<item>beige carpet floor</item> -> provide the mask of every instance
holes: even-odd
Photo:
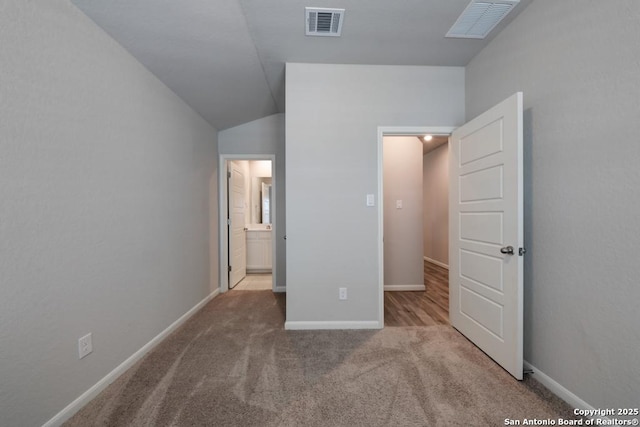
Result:
[[[516,381],[450,326],[412,327],[390,327],[377,331],[284,331],[284,296],[276,296],[270,291],[231,292],[217,297],[68,421],[67,426],[460,426],[496,426],[505,424],[505,419],[544,419],[571,418],[571,409],[530,378],[522,382]]]

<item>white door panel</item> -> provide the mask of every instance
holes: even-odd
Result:
[[[460,259],[459,265],[461,277],[475,281],[480,284],[489,287],[503,293],[503,282],[502,259],[496,257],[488,256],[484,254],[467,250],[460,250]]]
[[[518,251],[523,245],[522,144],[522,93],[518,93],[453,132],[450,141],[450,254],[450,323],[519,380],[522,379],[523,339],[523,260]],[[503,253],[509,245],[513,248],[514,254]]]
[[[503,226],[503,212],[460,212],[458,221],[460,228],[460,240],[500,245],[504,242],[502,234]]]
[[[492,122],[485,122],[472,133],[467,134],[464,139],[460,140],[460,165],[464,166],[472,162],[476,162],[481,159],[491,155],[501,153],[503,149],[501,134],[503,129],[501,120],[497,120]]]
[[[231,175],[229,179],[229,217],[230,221],[229,230],[229,264],[231,268],[229,275],[229,288],[233,288],[238,283],[246,276],[246,241],[245,218],[245,177],[241,168],[234,162],[229,162],[229,171]]]
[[[460,203],[496,200],[503,198],[503,190],[502,185],[493,185],[496,183],[502,183],[503,171],[502,165],[497,166],[469,173],[460,177]]]

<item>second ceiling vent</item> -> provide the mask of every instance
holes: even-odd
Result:
[[[332,36],[336,37],[341,35],[342,26],[344,18],[345,9],[333,9],[325,8],[305,7],[306,27],[306,35],[311,36]]]
[[[472,0],[454,24],[445,37],[454,38],[484,39],[489,33],[519,2],[519,0]]]

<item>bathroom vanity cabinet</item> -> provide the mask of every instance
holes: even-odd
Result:
[[[272,271],[272,235],[271,230],[264,230],[249,230],[246,232],[247,264],[247,272],[259,273],[264,271],[264,273]]]

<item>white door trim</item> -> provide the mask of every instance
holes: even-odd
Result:
[[[383,234],[384,230],[383,201],[383,140],[384,136],[396,136],[409,135],[413,136],[425,134],[442,135],[449,135],[458,127],[454,126],[399,126],[395,127],[383,126],[378,126],[377,156],[378,162],[377,168],[378,188],[377,200],[378,234],[378,318],[379,328],[384,328],[384,255]]]
[[[272,189],[273,203],[271,204],[272,254],[272,289],[274,292],[278,291],[277,286],[276,266],[277,262],[276,239],[276,226],[277,210],[276,206],[277,192],[275,175],[276,167],[276,155],[244,154],[219,154],[218,176],[219,200],[218,206],[219,230],[219,286],[221,294],[229,290],[228,275],[228,264],[229,260],[228,247],[227,208],[228,201],[227,180],[227,162],[237,160],[270,160],[272,167]]]

